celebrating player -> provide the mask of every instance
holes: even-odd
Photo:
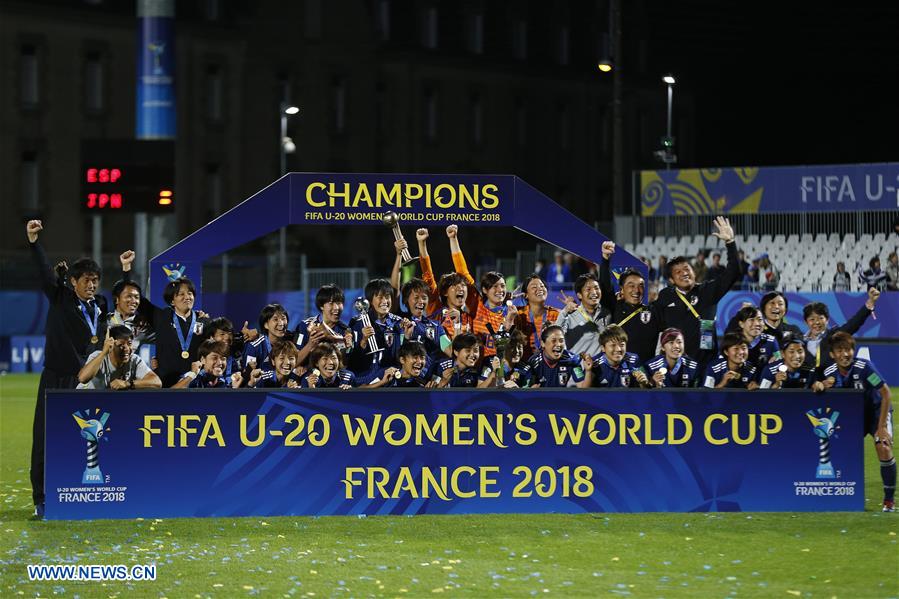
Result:
[[[788,333],[782,337],[782,360],[762,366],[759,381],[760,388],[765,389],[769,388],[773,389],[796,388],[805,389],[810,388],[815,379],[814,367],[805,363],[805,348],[802,336]]]
[[[335,345],[327,342],[320,342],[311,352],[308,359],[309,369],[301,376],[300,386],[304,388],[332,388],[349,389],[356,386],[356,378],[352,372],[341,367],[341,353]]]
[[[748,362],[760,370],[771,362],[780,360],[781,356],[780,347],[774,337],[763,331],[765,326],[761,311],[752,305],[741,308],[731,320],[725,332],[733,332],[741,335],[749,349]]]
[[[349,366],[360,383],[367,384],[386,368],[395,366],[396,358],[401,341],[401,318],[391,312],[394,297],[392,286],[388,280],[381,278],[370,280],[364,288],[365,297],[369,304],[369,308],[366,314],[369,325],[365,324],[361,314],[352,319],[349,326],[354,336],[353,347],[349,354]]]
[[[531,387],[551,388],[569,386],[569,381],[573,381],[578,388],[588,388],[591,382],[585,379],[585,371],[580,357],[565,349],[565,341],[564,332],[561,326],[552,324],[545,327],[541,333],[541,353],[531,356],[523,370],[522,376],[529,380]]]
[[[610,388],[634,388],[640,386],[649,386],[650,382],[640,368],[638,355],[627,351],[628,336],[625,330],[619,325],[609,325],[600,335],[600,342],[603,352],[599,355],[585,358],[584,362],[586,386]]]
[[[260,335],[250,342],[245,348],[245,359],[247,366],[253,369],[258,368],[265,370],[272,370],[270,355],[273,345],[278,341],[288,338],[288,330],[289,314],[281,304],[273,303],[265,306],[260,313],[258,320]]]
[[[457,225],[451,225],[445,230],[450,243],[451,254],[456,272],[464,278],[469,287],[466,297],[467,312],[473,315],[473,326],[472,330],[482,343],[484,356],[496,355],[493,332],[510,329],[514,324],[517,313],[510,303],[507,303],[508,297],[504,275],[496,271],[487,272],[481,278],[479,291],[475,286],[475,281],[469,271],[459,243]]]
[[[749,351],[748,345],[740,333],[726,333],[722,339],[721,348],[721,354],[709,364],[705,372],[704,387],[718,389],[727,388],[738,388],[752,390],[758,388],[756,380],[757,370],[755,366],[748,361]]]
[[[684,337],[680,330],[670,327],[661,333],[660,342],[662,353],[647,363],[648,374],[653,385],[658,388],[667,387],[692,387],[696,385],[698,376],[698,366],[697,362],[684,354]]]
[[[476,336],[470,333],[460,333],[454,337],[452,347],[454,360],[453,369],[449,381],[449,387],[479,387],[479,374],[476,368],[480,355],[479,341]],[[482,387],[487,385],[481,383]]]
[[[519,308],[515,323],[515,327],[523,333],[528,341],[526,348],[526,356],[538,354],[542,351],[541,344],[541,337],[543,329],[551,324],[555,323],[559,316],[559,312],[556,308],[546,305],[547,297],[547,287],[545,282],[537,273],[528,276],[524,282],[526,305]]]
[[[294,332],[295,341],[300,350],[298,358],[298,364],[305,364],[311,352],[319,342],[327,342],[336,346],[338,350],[343,352],[348,351],[352,343],[352,333],[347,325],[339,320],[344,310],[345,298],[344,293],[341,288],[334,284],[325,284],[317,291],[315,301],[319,314],[301,321],[297,326]]]
[[[785,295],[778,291],[770,291],[762,296],[759,306],[763,315],[765,322],[765,328],[764,332],[775,338],[781,348],[783,347],[782,341],[785,334],[802,335],[801,329],[797,326],[786,322],[786,316],[788,308],[788,301]]]
[[[895,459],[892,450],[892,413],[890,389],[885,383],[874,365],[869,361],[855,356],[855,340],[849,333],[842,331],[834,333],[830,341],[830,357],[835,362],[824,370],[824,380],[814,384],[814,388],[819,391],[828,388],[852,388],[864,390],[865,399],[864,408],[864,429],[863,434],[872,436],[880,463],[880,471],[884,488],[883,512],[894,512],[894,497],[897,472]]]
[[[201,343],[198,349],[198,360],[191,365],[191,369],[185,373],[179,381],[171,387],[176,388],[219,388],[238,387],[241,381],[240,373],[234,373],[230,380],[226,378],[225,371],[228,349],[225,343],[208,339]]]
[[[279,339],[273,343],[269,356],[268,355],[272,369],[259,372],[259,368],[251,373],[251,386],[258,388],[275,388],[279,387],[296,388],[300,387],[300,376],[296,372],[299,351],[293,341],[286,339]]]

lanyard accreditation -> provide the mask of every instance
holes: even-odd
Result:
[[[623,326],[636,315],[644,311],[646,309],[642,306],[635,310],[629,315],[620,322],[619,321],[618,326]]]
[[[686,306],[691,313],[699,320],[701,319],[698,313],[688,300],[686,299],[685,295],[676,290],[677,295]]]

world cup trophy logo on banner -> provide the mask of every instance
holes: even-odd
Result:
[[[92,418],[89,411],[85,409],[84,413],[76,412],[72,415],[81,430],[81,436],[87,440],[87,452],[86,465],[81,484],[104,484],[104,479],[99,466],[98,448],[99,440],[108,438],[103,436],[108,429],[104,428],[110,413],[105,412],[98,418]],[[96,409],[94,415],[99,414],[99,409]]]
[[[816,479],[832,479],[836,478],[834,469],[831,463],[829,447],[830,443],[830,437],[834,434],[836,427],[835,425],[840,413],[829,408],[824,409],[820,408],[816,410],[809,410],[806,414],[813,427],[813,430],[818,439],[819,447],[819,461],[816,474]]]

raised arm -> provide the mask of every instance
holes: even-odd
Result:
[[[408,245],[406,241],[403,239],[401,240],[396,240],[394,244],[396,255],[394,264],[392,268],[390,280],[392,287],[398,292],[400,288],[400,275],[402,267],[402,254],[403,250],[407,249]]]
[[[40,277],[41,287],[46,296],[52,300],[59,289],[57,282],[57,278],[51,269],[45,253],[42,247],[38,241],[39,234],[42,229],[42,221],[38,220],[30,220],[26,225],[26,232],[32,256]]]
[[[80,370],[77,376],[80,383],[84,384],[88,382],[96,376],[100,369],[104,360],[111,350],[115,340],[107,334],[102,348],[99,352],[95,352]]]
[[[868,289],[868,297],[864,305],[845,323],[836,328],[833,332],[842,331],[854,335],[861,327],[865,322],[870,314],[874,311],[875,305],[881,294],[878,289],[872,287]]]
[[[416,237],[419,249],[419,262],[422,273],[422,278],[428,287],[429,299],[427,313],[432,314],[439,309],[441,304],[440,300],[438,286],[433,271],[427,247],[427,239],[429,235],[427,228],[419,228],[416,232]]]
[[[727,253],[727,262],[725,271],[721,276],[712,280],[711,283],[714,287],[714,301],[716,302],[722,298],[741,277],[738,253],[733,229],[727,218],[718,216],[714,222],[715,230],[712,234],[716,237],[724,241]]]
[[[469,290],[466,300],[466,304],[470,313],[474,315],[477,311],[480,300],[480,293],[470,272],[460,246],[458,238],[458,229],[457,225],[450,225],[446,230],[450,243],[451,254],[455,272],[460,275],[466,280]]]
[[[602,243],[602,259],[599,265],[599,279],[601,295],[600,298],[601,305],[607,309],[614,317],[614,312],[617,305],[617,299],[611,281],[611,270],[610,259],[615,251],[615,242],[607,241]]]
[[[458,225],[451,225],[446,228],[446,233],[449,240],[451,254],[454,265],[455,271],[464,277],[470,286],[474,286],[475,282],[468,268],[458,240]]]

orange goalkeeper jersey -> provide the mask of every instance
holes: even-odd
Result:
[[[499,331],[503,324],[505,318],[507,307],[501,306],[494,308],[489,308],[483,301],[473,278],[468,269],[464,256],[461,252],[451,254],[456,272],[464,277],[468,284],[468,293],[466,303],[469,311],[473,316],[473,331],[481,341],[484,347],[483,355],[487,356],[496,355],[496,350],[494,344],[494,340],[487,327],[487,322],[491,325],[494,331]]]

